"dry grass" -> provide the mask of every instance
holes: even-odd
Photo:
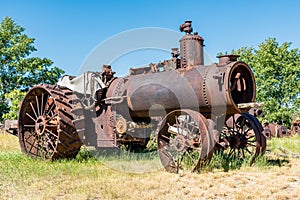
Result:
[[[73,161],[47,162],[38,160],[34,160],[24,157],[17,148],[18,144],[16,137],[4,134],[0,134],[0,155],[0,199],[139,199],[137,200],[146,199],[300,199],[300,159],[289,159],[290,162],[280,167],[276,166],[264,168],[256,167],[243,167],[239,170],[229,170],[229,172],[223,172],[219,170],[197,174],[190,173],[172,174],[159,170],[154,172],[139,174],[130,173],[114,170],[105,166],[96,160],[90,160],[83,162]]]
[[[17,151],[21,150],[20,149],[18,141],[18,138],[6,133],[7,132],[1,132],[1,129],[0,131],[0,148],[1,152]]]

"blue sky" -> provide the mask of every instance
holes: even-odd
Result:
[[[48,1],[32,1],[0,0],[0,17],[9,16],[18,24],[24,27],[29,36],[35,38],[35,47],[39,50],[31,56],[46,57],[54,61],[54,65],[64,69],[66,73],[76,75],[87,57],[96,46],[115,35],[131,29],[147,27],[160,27],[177,31],[180,24],[187,20],[193,20],[193,27],[205,40],[205,51],[216,61],[215,57],[218,52],[230,51],[245,46],[256,46],[269,37],[276,37],[279,42],[292,42],[292,48],[300,48],[300,28],[299,24],[300,18],[300,1],[294,0],[269,0],[261,1],[257,0],[241,1],[234,0],[220,1],[213,0],[169,1],[156,0],[146,1],[139,1],[133,0],[129,1],[73,1],[69,0],[61,1],[56,0]],[[136,58],[131,55],[126,59],[135,60],[135,64],[147,62],[146,56],[136,54]],[[179,47],[179,43],[174,41],[174,47]],[[124,66],[124,70],[128,70],[129,66]],[[162,59],[166,59],[163,52]],[[150,59],[151,63],[155,56]],[[131,62],[124,62],[126,64]]]

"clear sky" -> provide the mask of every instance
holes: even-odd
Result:
[[[8,0],[0,0],[0,15],[2,20],[4,16],[9,16],[19,25],[23,26],[27,35],[36,39],[35,47],[39,50],[31,56],[46,57],[54,61],[54,65],[64,69],[66,73],[76,75],[85,59],[96,46],[107,39],[119,33],[133,29],[147,27],[159,27],[178,31],[178,27],[186,20],[192,20],[194,30],[205,39],[205,51],[216,61],[215,57],[218,52],[230,51],[245,46],[251,46],[255,47],[269,37],[276,37],[279,42],[292,42],[292,48],[300,48],[300,0],[250,0],[246,1],[230,0],[198,0],[182,1],[172,0],[168,1],[156,0],[98,1],[88,0],[84,1],[66,0],[37,1],[29,0],[24,1]],[[174,42],[174,47],[179,47],[179,43]],[[135,59],[132,55],[129,59]]]

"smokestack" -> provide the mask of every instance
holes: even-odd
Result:
[[[181,68],[185,68],[194,66],[199,65],[204,65],[203,46],[204,39],[203,38],[199,36],[197,32],[194,32],[192,35],[193,29],[191,25],[192,21],[185,21],[185,23],[181,25],[180,26],[180,31],[186,33],[186,35],[181,38],[179,42],[180,42],[180,54],[181,62],[180,66]]]
[[[241,56],[237,55],[229,54],[230,55],[225,55],[217,56],[218,59],[219,57],[219,65],[224,65],[230,62],[234,62],[238,60],[236,59]]]

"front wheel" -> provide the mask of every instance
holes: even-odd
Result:
[[[224,153],[229,157],[234,156],[243,159],[250,157],[250,164],[252,164],[257,156],[264,153],[266,146],[266,139],[263,133],[263,129],[259,121],[253,116],[248,113],[241,114],[237,114],[233,115],[227,120],[221,133],[221,137],[220,141],[226,145],[223,145],[224,149]]]
[[[202,165],[209,162],[212,156],[215,144],[208,129],[208,122],[200,113],[190,110],[178,110],[170,113],[163,120],[160,128],[157,135],[158,149],[158,153],[162,164],[167,171],[173,173],[178,173],[180,170],[195,171],[199,170]]]

